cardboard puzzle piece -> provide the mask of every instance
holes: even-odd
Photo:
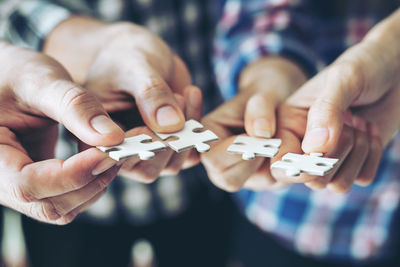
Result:
[[[242,154],[242,160],[253,160],[257,156],[267,157],[271,158],[275,156],[277,153],[281,144],[281,139],[272,139],[258,138],[247,136],[239,136],[234,140],[233,144],[228,147],[227,151],[231,153]]]
[[[323,158],[321,153],[312,153],[309,155],[305,155],[290,153],[288,153],[283,156],[281,161],[277,161],[271,165],[271,169],[278,169],[285,170],[287,176],[298,176],[301,172],[306,173],[311,175],[324,176],[334,168],[338,161],[338,159],[328,158]]]
[[[218,136],[213,133],[212,131],[208,130],[201,132],[194,132],[197,130],[203,129],[203,125],[195,120],[187,120],[184,127],[181,131],[174,133],[164,134],[156,133],[157,136],[163,140],[166,140],[170,138],[175,137],[179,139],[168,142],[168,146],[170,146],[174,151],[179,152],[195,147],[198,152],[206,152],[210,150],[210,146],[206,143],[213,141],[218,140]]]
[[[138,156],[142,160],[148,160],[154,157],[156,152],[165,149],[166,147],[163,143],[159,141],[153,142],[151,137],[145,134],[141,134],[133,137],[125,138],[123,143],[117,146],[107,147],[103,147],[99,146],[97,148],[104,152],[108,152],[110,157],[115,160],[118,161],[122,159],[134,156]]]

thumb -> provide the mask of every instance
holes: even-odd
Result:
[[[265,94],[254,94],[248,101],[246,106],[245,115],[245,128],[247,133],[251,136],[259,137],[270,138],[275,135],[276,127],[276,113],[275,113],[277,102],[272,98]]]
[[[88,86],[89,90],[93,89],[103,91],[108,91],[109,87],[118,88],[118,90],[134,97],[136,104],[143,119],[147,126],[156,132],[174,132],[182,129],[184,125],[184,114],[175,98],[173,93],[167,82],[158,71],[151,66],[150,63],[139,60],[134,56],[128,56],[120,62],[129,62],[129,71],[122,71],[112,76],[105,74],[99,80],[97,76],[91,77]]]
[[[362,91],[363,78],[353,65],[338,64],[329,68],[318,75],[300,89],[290,101],[295,105],[302,101],[302,99],[295,97],[303,95],[303,99],[309,99],[314,97],[312,95],[322,89],[320,93],[311,104],[308,114],[306,132],[302,144],[303,151],[307,153],[316,152],[326,153],[335,147],[339,139],[342,130],[343,124],[346,120],[351,120],[351,114],[346,112],[349,108],[360,95]]]
[[[67,80],[55,80],[45,85],[34,98],[38,100],[34,104],[35,108],[46,115],[46,116],[55,120],[62,124],[71,132],[84,142],[91,145],[96,146],[100,145],[107,146],[115,145],[122,142],[124,137],[124,133],[111,119],[95,96],[75,83]]]

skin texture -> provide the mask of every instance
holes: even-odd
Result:
[[[295,183],[303,183],[313,189],[321,189],[327,187],[336,193],[347,193],[354,183],[365,186],[373,181],[384,149],[400,126],[399,112],[400,88],[399,74],[400,66],[400,50],[398,44],[400,40],[400,9],[371,30],[362,42],[349,49],[332,64],[310,80],[300,86],[304,79],[291,79],[287,77],[301,77],[301,72],[295,68],[283,68],[273,64],[264,65],[268,58],[261,59],[246,68],[241,77],[242,91],[235,97],[204,118],[204,123],[223,137],[210,153],[202,155],[202,160],[212,181],[218,186],[229,191],[236,191],[242,188],[261,190],[280,188]],[[282,145],[278,154],[270,161],[260,158],[250,161],[242,161],[239,155],[230,155],[225,152],[237,134],[247,133],[252,136],[257,136],[254,125],[254,114],[258,113],[265,120],[262,132],[282,139]],[[323,177],[302,174],[298,177],[287,177],[282,171],[270,170],[270,164],[278,160],[287,152],[302,153],[323,152],[328,157],[340,158],[339,163],[332,172]],[[248,75],[255,69],[262,73],[264,80],[256,75]],[[296,91],[285,101],[291,91]],[[276,91],[281,91],[280,96],[276,96]],[[271,68],[274,76],[270,78]]]
[[[183,61],[173,53],[166,43],[143,27],[127,22],[111,24],[106,24],[87,17],[72,17],[62,23],[48,36],[44,48],[44,52],[61,62],[71,73],[73,79],[79,83],[98,98],[106,110],[111,116],[126,132],[126,136],[147,132],[151,130],[164,133],[177,131],[182,129],[185,121],[192,118],[200,120],[201,115],[202,99],[201,90],[191,85],[191,77]],[[183,168],[191,167],[199,162],[199,157],[194,153],[185,152],[178,154],[169,151],[158,153],[155,159],[149,161],[137,163],[135,158],[123,163],[121,174],[126,177],[144,182],[153,182],[159,175],[176,174]],[[86,144],[81,144],[80,148],[87,148]],[[148,126],[147,130],[141,126]]]
[[[43,222],[58,224],[68,223],[93,203],[105,192],[106,188],[116,175],[119,168],[114,166],[116,162],[108,158],[106,154],[96,149],[89,149],[66,160],[53,159],[55,146],[58,134],[57,127],[59,122],[85,142],[94,145],[116,145],[123,140],[124,133],[109,117],[99,101],[89,92],[71,81],[69,74],[60,64],[45,55],[12,46],[6,43],[0,42],[0,61],[6,64],[0,64],[0,107],[2,115],[0,119],[0,173],[2,178],[0,182],[0,203]]]

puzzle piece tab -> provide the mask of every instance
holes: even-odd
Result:
[[[208,130],[201,132],[195,132],[195,130],[203,129],[203,125],[195,120],[187,120],[184,127],[181,131],[174,133],[164,134],[156,133],[157,136],[163,140],[167,140],[168,138],[175,137],[180,139],[168,142],[168,146],[170,146],[174,151],[179,152],[195,147],[198,152],[206,152],[210,150],[210,146],[206,143],[213,141],[218,140],[218,136],[215,135],[212,131]]]
[[[97,148],[104,152],[108,152],[110,157],[115,160],[118,161],[122,159],[134,156],[138,156],[142,160],[148,160],[154,157],[156,152],[164,149],[167,147],[163,143],[159,141],[153,142],[151,137],[145,134],[141,134],[133,137],[125,138],[123,143],[117,146],[107,147],[103,147],[99,146]]]
[[[298,176],[301,172],[306,173],[312,175],[323,176],[325,175],[334,168],[338,161],[338,159],[328,158],[323,158],[321,153],[312,153],[309,155],[303,155],[291,153],[288,153],[283,156],[281,161],[277,161],[271,165],[271,169],[278,169],[285,170],[287,176]]]
[[[281,139],[272,139],[258,138],[247,136],[239,136],[234,140],[233,144],[228,147],[227,151],[231,153],[242,154],[243,160],[251,160],[258,156],[273,158],[277,153],[281,144]]]

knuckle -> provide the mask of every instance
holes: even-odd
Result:
[[[112,179],[112,178],[108,177],[110,176],[107,176],[103,177],[99,179],[97,179],[96,184],[97,185],[96,192],[98,192],[104,190],[106,188],[107,188],[110,183]]]
[[[335,181],[331,183],[331,187],[330,187],[335,193],[344,194],[348,193],[349,192],[351,188],[351,184],[350,184],[345,181],[342,181],[345,179],[339,179],[339,181]]]
[[[25,189],[26,188],[22,186],[17,184],[18,185],[12,184],[10,190],[11,188],[10,192],[12,199],[13,199],[18,202],[27,203],[29,203],[35,200],[35,197]]]
[[[130,172],[129,174],[129,178],[148,184],[152,183],[156,181],[159,175],[159,174],[158,170],[140,169],[141,170],[135,170]]]
[[[64,94],[61,99],[61,107],[64,107],[65,110],[72,110],[70,109],[81,104],[87,103],[91,101],[91,97],[88,93],[88,92],[76,86],[72,86],[74,87],[69,88]]]
[[[143,99],[156,98],[162,98],[168,96],[168,92],[166,89],[166,85],[164,81],[164,80],[159,77],[151,76],[153,77],[148,77],[144,82],[144,84],[142,88],[143,89],[139,91],[139,97]]]
[[[180,169],[174,166],[170,166],[166,167],[166,168],[162,170],[161,175],[164,176],[170,176],[179,174],[180,170]]]
[[[77,214],[71,212],[71,213],[68,214],[63,216],[56,220],[56,224],[61,225],[66,225],[70,223],[76,218]]]
[[[215,174],[213,180],[215,185],[220,188],[228,192],[236,192],[240,190],[242,188],[243,184],[244,183],[240,183],[233,177],[227,177],[226,175],[220,174]]]
[[[46,222],[54,222],[62,216],[57,212],[57,211],[51,202],[47,201],[42,201],[37,203],[37,205],[32,205],[30,214],[31,213],[33,217]]]
[[[361,63],[355,60],[346,60],[336,64],[332,69],[333,74],[335,78],[339,80],[342,86],[340,88],[347,90],[350,90],[351,93],[356,96],[360,94],[363,89],[365,85],[364,74],[363,68]]]
[[[90,177],[93,175],[85,173],[84,175],[74,175],[67,177],[66,176],[63,180],[63,188],[70,189],[78,189],[82,187],[87,184],[87,181],[90,181]]]

